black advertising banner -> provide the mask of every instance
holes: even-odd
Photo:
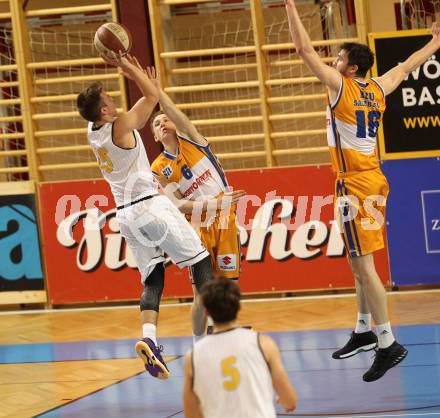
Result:
[[[432,157],[440,155],[440,51],[437,52],[409,75],[393,93],[387,96],[387,107],[384,115],[383,126],[379,133],[380,151],[381,159]],[[432,37],[428,30],[418,31],[403,31],[387,33],[376,33],[370,34],[370,45],[375,52],[376,58],[375,68],[372,74],[381,76],[400,63],[404,62],[409,56],[429,42]]]
[[[0,292],[9,291],[19,291],[44,290],[43,272],[41,259],[37,220],[35,201],[35,197],[32,193],[22,195],[8,195],[0,196]]]

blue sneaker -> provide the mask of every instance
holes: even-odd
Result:
[[[149,374],[156,378],[163,380],[167,379],[171,375],[167,367],[165,362],[162,357],[161,353],[163,350],[163,346],[156,346],[154,342],[149,338],[145,338],[137,342],[135,348],[137,353],[139,357],[145,364],[145,368]]]

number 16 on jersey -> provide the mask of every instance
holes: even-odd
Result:
[[[372,110],[367,112],[364,110],[356,110],[355,115],[356,113],[357,131],[356,136],[359,138],[367,138],[367,126],[368,128],[368,137],[374,138],[376,136],[380,123],[381,113],[377,110]]]

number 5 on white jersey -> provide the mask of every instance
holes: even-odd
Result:
[[[223,389],[230,391],[236,390],[240,383],[240,374],[238,370],[234,365],[236,361],[236,357],[228,357],[222,360],[221,365],[222,374],[225,379],[223,381]]]

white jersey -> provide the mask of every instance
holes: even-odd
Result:
[[[107,123],[96,129],[91,122],[88,125],[88,140],[93,149],[103,176],[110,186],[117,206],[124,205],[144,197],[158,193],[157,185],[152,174],[148,158],[138,130],[132,130],[136,142],[135,147],[128,149],[121,148],[113,142],[113,123]]]
[[[193,388],[200,401],[203,416],[209,418],[271,418],[276,416],[273,400],[274,396],[271,375],[259,343],[258,333],[244,328],[236,328],[221,333],[208,335],[194,345],[192,355],[193,377]]]

